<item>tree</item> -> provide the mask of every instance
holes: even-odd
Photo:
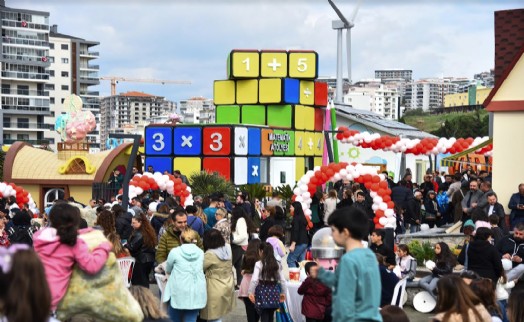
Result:
[[[440,128],[436,130],[431,132],[431,134],[441,137],[454,137],[459,138],[476,137],[480,137],[487,136],[489,132],[489,116],[487,115],[482,116],[478,110],[473,114],[466,115],[450,119],[446,119]]]

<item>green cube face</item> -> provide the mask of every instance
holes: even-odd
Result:
[[[274,140],[270,143],[272,143],[273,153],[276,156],[293,156],[295,153],[295,132],[291,130],[274,130]]]
[[[220,105],[216,107],[216,124],[240,124],[240,106],[236,105]]]
[[[266,107],[263,105],[243,105],[241,108],[242,124],[259,125],[266,125]]]
[[[268,105],[267,110],[267,125],[269,126],[287,128],[291,128],[292,124],[292,105]]]

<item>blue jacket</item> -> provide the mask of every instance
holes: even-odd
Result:
[[[518,204],[524,204],[524,202],[520,199],[524,200],[524,196],[521,196],[520,193],[516,193],[511,196],[508,206],[509,209],[511,209],[510,218],[512,220],[516,217],[523,217],[524,215],[524,210],[518,209],[517,208]]]
[[[207,292],[205,276],[203,270],[204,253],[196,244],[184,244],[175,248],[170,251],[167,259],[166,270],[170,275],[163,295],[163,302],[170,302],[171,307],[178,309],[191,310],[205,308],[207,301]]]

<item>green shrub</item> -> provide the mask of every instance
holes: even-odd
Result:
[[[428,260],[433,260],[435,255],[433,246],[431,243],[427,242],[420,243],[418,240],[412,240],[408,245],[411,256],[415,258],[417,262],[418,266],[424,266],[424,262]]]

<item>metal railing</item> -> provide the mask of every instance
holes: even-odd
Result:
[[[26,111],[45,112],[49,112],[51,108],[47,107],[28,106],[24,105],[8,105],[2,104],[2,109],[5,110],[11,110]]]
[[[54,129],[54,125],[50,124],[29,122],[30,123],[22,122],[3,122],[3,126],[5,130],[5,128],[27,129],[43,129],[52,130]]]
[[[89,56],[99,57],[99,52],[84,51],[80,51],[80,55]]]
[[[33,145],[49,145],[51,141],[47,140],[34,140],[26,139],[28,140],[20,139],[3,139],[3,144],[12,144],[19,141],[27,143]]]
[[[17,44],[35,46],[45,47],[49,48],[49,42],[40,40],[27,39],[18,37],[3,36],[2,39],[3,43],[8,44]]]
[[[6,95],[25,96],[43,96],[48,97],[49,95],[49,91],[37,90],[20,89],[2,88],[1,93]]]
[[[11,78],[26,79],[45,80],[49,80],[49,74],[38,73],[18,72],[6,71],[2,71],[1,75],[3,76],[1,77]]]

